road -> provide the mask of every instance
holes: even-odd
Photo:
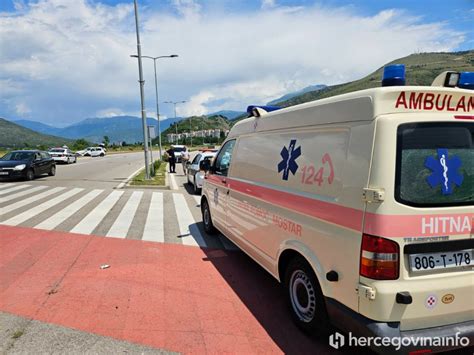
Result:
[[[174,190],[117,189],[118,185],[142,164],[143,154],[131,153],[80,159],[77,164],[58,166],[56,177],[45,177],[29,182],[0,183],[0,319],[8,323],[7,327],[0,327],[0,352],[29,352],[32,344],[40,344],[41,352],[62,352],[75,349],[104,353],[126,348],[131,353],[148,352],[139,346],[182,353],[315,353],[334,354],[338,353],[319,340],[305,336],[293,325],[286,309],[282,292],[277,282],[222,235],[209,236],[202,229],[199,198],[191,193],[179,164],[172,179]],[[67,343],[68,339],[86,339],[88,334],[92,334],[87,346],[80,348]],[[68,335],[48,343],[41,340],[57,333]],[[94,348],[95,341],[105,345],[103,349]],[[103,263],[111,266],[106,269],[99,268]],[[25,325],[19,330],[15,328],[19,323]]]
[[[96,188],[106,189],[115,187],[144,165],[144,157],[143,153],[135,152],[137,153],[112,154],[102,157],[79,157],[77,164],[57,164],[57,172],[55,177],[42,177],[34,181],[33,183],[53,186]]]
[[[177,173],[171,177],[175,190],[125,189],[117,189],[125,179],[142,166],[143,155],[136,153],[111,155],[103,158],[82,158],[75,164],[57,166],[57,174],[53,177],[45,176],[29,182],[0,183],[0,224],[12,226],[17,226],[119,238],[170,243],[219,249],[236,250],[235,246],[223,236],[215,237],[206,235],[202,227],[200,205],[200,197],[189,193],[181,164],[177,164]]]

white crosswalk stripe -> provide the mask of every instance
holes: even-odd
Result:
[[[100,194],[104,190],[96,189],[91,191],[73,203],[67,206],[63,209],[44,221],[34,227],[41,229],[52,230],[53,229],[66,220],[74,214]]]
[[[7,188],[8,188],[18,185],[15,183],[3,183],[5,184],[0,184],[0,190]]]
[[[8,213],[32,203],[59,192],[65,189],[64,187],[57,187],[51,189],[25,199],[12,204],[5,207],[0,208],[0,216],[4,214]]]
[[[94,230],[104,218],[117,202],[122,195],[124,191],[113,191],[98,205],[80,222],[71,230],[72,233],[87,234],[91,234]]]
[[[178,211],[178,221],[181,239],[183,244],[203,247],[207,246],[202,235],[190,210],[185,199],[184,195],[177,193],[173,193],[173,199],[175,206],[176,211]]]
[[[135,216],[136,211],[139,205],[141,199],[143,195],[143,191],[134,191],[125,206],[107,234],[108,237],[126,238],[127,234]]]
[[[0,196],[2,196],[11,193],[11,192],[26,188],[30,186],[31,185],[19,185],[8,188],[9,189],[0,190]]]
[[[47,188],[47,186],[36,186],[29,189],[20,191],[13,194],[9,194],[3,197],[0,197],[0,203],[8,202],[9,201],[23,196],[28,195],[33,193]]]
[[[189,196],[177,191],[146,191],[134,190],[130,192],[111,190],[56,187],[40,185],[26,185],[22,184],[20,189],[11,190],[14,186],[10,185],[1,191],[10,191],[0,197],[0,224],[5,225],[18,226],[22,225],[45,230],[58,230],[82,234],[91,234],[95,232],[101,236],[121,238],[137,238],[144,241],[176,243],[190,246],[220,248],[228,250],[236,250],[235,246],[223,236],[206,240],[207,236],[200,230],[196,221],[199,219],[201,196],[193,195]],[[143,231],[141,235],[137,235],[138,231],[130,229],[143,224]],[[165,216],[172,216],[170,208],[174,208],[177,218],[167,218],[165,223]]]
[[[36,206],[7,220],[2,224],[15,226],[20,224],[37,215],[69,198],[84,190],[81,188],[75,188],[68,191],[54,198]]]
[[[143,234],[142,239],[143,240],[149,241],[164,242],[164,218],[163,197],[163,193],[157,192],[153,192]]]

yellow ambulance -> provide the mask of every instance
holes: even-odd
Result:
[[[201,168],[207,172],[203,187],[201,204],[204,228],[208,232],[220,231],[284,285],[289,307],[296,324],[306,332],[328,334],[331,324],[345,332],[364,337],[382,337],[403,339],[403,351],[441,351],[474,344],[474,240],[473,236],[474,194],[474,73],[445,72],[439,75],[431,86],[404,86],[404,65],[386,67],[381,87],[346,94],[281,109],[253,106],[249,108],[250,117],[235,124],[212,164],[203,163]],[[451,337],[463,338],[461,344],[441,343],[427,345],[418,339],[434,337],[442,340]],[[394,348],[392,342],[383,352]],[[377,344],[368,344],[378,351]]]

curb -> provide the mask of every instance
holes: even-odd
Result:
[[[162,186],[158,185],[155,186],[151,185],[132,185],[131,182],[132,178],[135,176],[145,168],[141,168],[136,171],[124,181],[117,186],[116,189],[141,189],[162,190],[170,190],[170,188],[168,178],[168,173],[165,174],[165,185]]]

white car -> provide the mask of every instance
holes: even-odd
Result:
[[[85,156],[90,156],[90,151],[92,148],[93,147],[88,147],[85,149],[76,151],[76,155]]]
[[[88,151],[88,155],[90,155],[92,157],[96,157],[101,156],[99,157],[104,157],[106,154],[105,150],[101,147],[93,147]]]
[[[60,162],[68,164],[73,163],[77,163],[77,158],[75,154],[73,152],[66,148],[53,148],[48,151],[48,152],[51,156],[55,162]]]
[[[182,157],[184,152],[187,152],[188,150],[186,146],[184,145],[172,145],[173,151],[174,149],[175,158],[177,163],[181,162]]]
[[[205,172],[200,170],[200,163],[205,160],[211,160],[216,156],[217,151],[204,151],[206,152],[201,152],[195,156],[192,162],[188,163],[187,170],[187,179],[188,183],[193,185],[193,189],[196,194],[200,194],[202,188]]]

